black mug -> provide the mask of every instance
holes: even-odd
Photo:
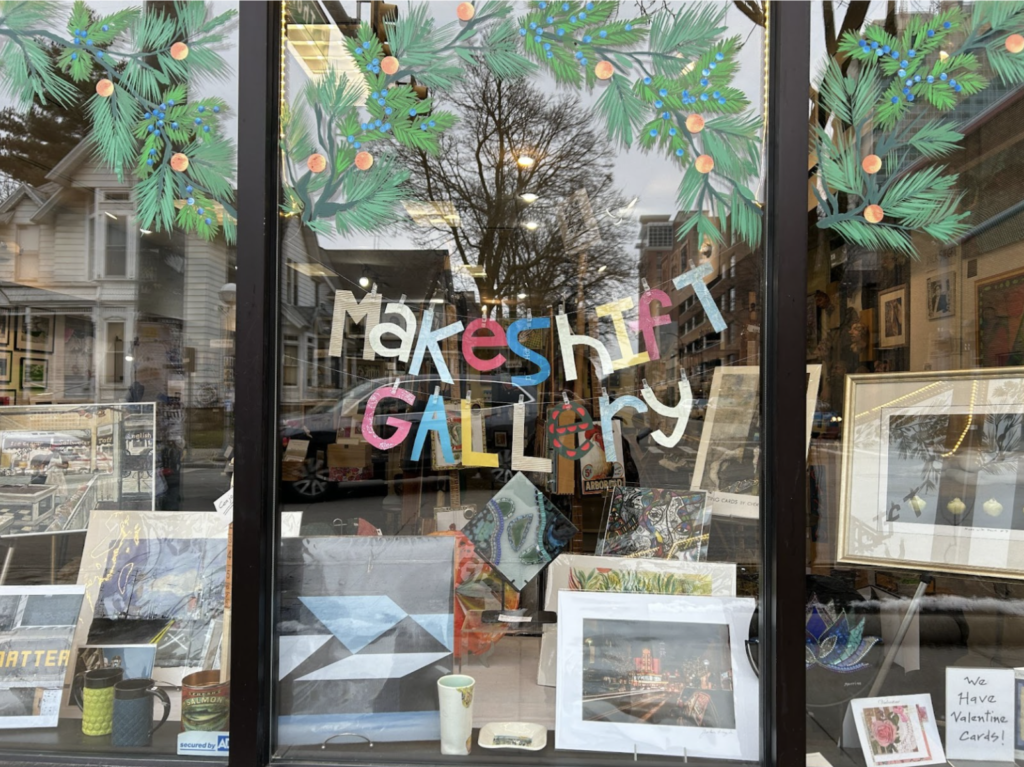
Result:
[[[129,679],[117,683],[114,688],[112,733],[111,742],[114,747],[138,747],[151,745],[152,735],[168,718],[171,706],[169,698],[163,690],[158,688],[153,679]],[[153,725],[153,697],[160,700],[163,705],[163,716],[157,724]]]

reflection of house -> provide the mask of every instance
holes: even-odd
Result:
[[[233,299],[226,283],[233,282],[236,255],[222,240],[208,242],[179,232],[157,233],[140,228],[135,215],[134,190],[130,180],[122,182],[92,156],[90,147],[84,141],[55,166],[40,187],[20,186],[0,206],[0,310],[9,305],[7,343],[0,347],[11,355],[9,385],[0,369],[0,388],[17,388],[17,402],[115,401],[129,399],[129,389],[137,383],[131,398],[150,401],[162,396],[178,397],[187,404],[213,408],[233,400]],[[46,364],[33,368],[36,386],[24,390],[20,385],[21,359],[43,360]],[[36,332],[30,339],[22,327]]]
[[[354,387],[363,381],[394,376],[396,368],[393,359],[363,360],[364,324],[347,319],[342,358],[329,358],[328,350],[333,318],[335,290],[350,290],[358,301],[375,288],[383,296],[382,311],[386,302],[403,300],[419,318],[427,306],[445,306],[453,294],[447,254],[441,250],[330,250],[321,248],[315,236],[296,219],[286,219],[282,240],[281,299],[283,373],[282,384],[282,415],[299,415],[304,408],[339,401],[341,386]],[[441,325],[441,319],[435,318],[434,327]]]

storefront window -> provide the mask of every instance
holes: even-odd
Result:
[[[1024,496],[1021,489],[1024,254],[1021,231],[1024,94],[1024,12],[1017,3],[813,4],[812,70],[819,74],[811,86],[807,362],[821,371],[809,458],[806,618],[807,748],[832,764],[932,764],[971,758],[1010,762],[1021,747],[1019,650]]]
[[[235,143],[238,63],[237,2],[82,3],[5,2],[0,7],[0,443],[0,749],[58,761],[74,753],[107,759],[201,753],[226,759],[229,698],[230,521],[213,509],[231,485],[234,422]]]
[[[538,763],[554,764],[571,752],[588,763],[618,763],[630,755],[758,761],[758,669],[751,639],[760,580],[759,394],[765,22],[728,3],[535,2],[286,3],[283,24],[279,285],[280,539],[276,555],[274,754],[286,759],[437,763],[471,750],[475,759],[511,760],[525,748]]]

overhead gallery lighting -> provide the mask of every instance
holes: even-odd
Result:
[[[538,195],[531,193],[525,193],[519,196],[525,203],[529,204],[533,203],[539,199]]]
[[[534,166],[536,162],[535,158],[524,154],[517,157],[517,163],[520,167],[525,168],[530,168]]]
[[[530,231],[534,231],[539,228],[540,224],[535,221],[526,221],[523,225],[526,229]]]

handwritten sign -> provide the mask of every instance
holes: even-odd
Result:
[[[1014,673],[1012,669],[970,668],[946,667],[946,751],[949,759],[996,761],[1012,762],[1014,758]]]

